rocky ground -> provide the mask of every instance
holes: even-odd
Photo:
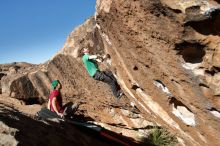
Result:
[[[162,126],[177,136],[180,145],[219,145],[220,138],[216,135],[219,135],[220,101],[219,95],[220,79],[220,62],[219,58],[220,30],[220,10],[219,1],[187,0],[175,1],[167,0],[135,0],[129,1],[119,0],[115,1],[111,0],[97,0],[96,10],[96,14],[70,33],[64,46],[55,56],[45,63],[40,65],[33,65],[25,63],[16,63],[0,66],[0,78],[1,82],[0,91],[3,104],[9,105],[25,114],[33,115],[40,107],[44,107],[47,103],[51,80],[59,79],[62,84],[62,91],[64,98],[64,102],[76,102],[81,103],[76,115],[80,118],[97,123],[110,130],[138,140],[149,132],[149,126]],[[89,77],[82,63],[82,48],[89,47],[94,54],[110,54],[112,59],[112,64],[110,68],[116,75],[119,83],[125,95],[119,101],[115,100],[109,88],[106,84],[96,81]],[[99,64],[102,70],[107,68],[103,64]],[[4,114],[3,119],[9,118]]]
[[[26,106],[13,99],[13,101],[6,101],[1,98],[7,98],[1,96],[0,103],[0,141],[0,145],[8,146],[21,145],[58,145],[56,146],[65,145],[85,145],[83,146],[92,145],[98,145],[102,146],[105,145],[109,145],[108,143],[98,140],[96,137],[89,133],[84,132],[72,125],[67,123],[49,120],[45,121],[41,121],[36,119],[36,112],[40,110],[41,106],[37,105],[32,105]],[[7,100],[11,99],[8,96]]]

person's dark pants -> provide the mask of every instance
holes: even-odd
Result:
[[[101,81],[106,83],[109,84],[113,93],[113,94],[116,98],[119,97],[120,91],[119,92],[120,88],[115,77],[114,76],[111,71],[97,71],[93,77],[95,80]]]

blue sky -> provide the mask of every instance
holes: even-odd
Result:
[[[95,13],[95,4],[96,0],[0,0],[0,64],[14,62],[28,62],[36,64],[44,62],[53,56],[57,51],[61,49],[65,42],[67,37],[72,30],[76,27],[83,23],[84,21]]]

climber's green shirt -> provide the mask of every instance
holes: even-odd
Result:
[[[82,59],[86,69],[88,71],[89,75],[93,77],[98,70],[99,70],[98,67],[98,66],[95,60],[89,60],[89,54],[85,54]]]

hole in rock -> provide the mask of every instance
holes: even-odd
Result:
[[[133,70],[138,70],[138,68],[139,67],[135,66],[134,65]]]
[[[139,88],[141,88],[137,85],[132,85],[131,89],[135,90]]]
[[[140,89],[143,91],[144,91],[144,89],[140,87],[137,83],[132,83],[132,85],[131,89],[135,90]]]
[[[202,87],[209,88],[209,86],[203,83],[199,83],[199,86]]]
[[[184,42],[176,45],[176,50],[180,51],[176,54],[183,56],[182,57],[186,63],[193,63],[191,64],[201,63],[203,60],[204,55],[205,57],[205,52],[204,47],[206,47],[198,43],[194,43]]]
[[[209,10],[213,12],[209,12],[209,14],[207,10],[207,12],[208,18],[199,20],[198,21],[194,20],[196,21],[191,21],[185,24],[186,26],[190,26],[196,31],[201,34],[206,35],[220,35],[220,10]],[[204,15],[203,17],[205,18]]]
[[[149,65],[145,65],[146,68],[150,68],[150,66]]]

